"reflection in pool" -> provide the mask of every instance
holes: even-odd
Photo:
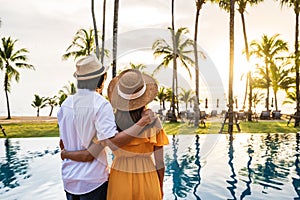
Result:
[[[236,134],[230,135],[226,134],[190,135],[169,136],[170,144],[165,149],[165,161],[166,165],[164,191],[166,200],[179,199],[201,199],[205,200],[226,199],[300,199],[300,168],[299,160],[300,134],[295,132],[290,134]],[[0,193],[1,199],[10,200],[16,199],[21,200],[38,199],[43,200],[52,199],[61,200],[65,199],[60,174],[60,158],[58,145],[58,138],[28,138],[24,139],[0,139]]]

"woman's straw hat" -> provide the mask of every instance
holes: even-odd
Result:
[[[74,77],[78,80],[87,80],[95,78],[100,76],[104,74],[108,69],[108,67],[105,67],[101,65],[101,64],[95,55],[89,55],[79,60],[78,61],[76,64],[76,72],[74,73]]]
[[[158,91],[158,87],[156,81],[150,76],[146,74],[142,74],[139,70],[133,69],[129,69],[124,71],[118,76],[111,80],[108,87],[108,97],[113,107],[119,110],[126,111],[135,110],[144,106],[151,102],[157,95]]]

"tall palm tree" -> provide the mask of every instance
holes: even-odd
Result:
[[[252,49],[250,53],[255,55],[259,58],[264,60],[265,68],[265,73],[267,93],[266,106],[268,112],[269,110],[269,104],[270,88],[271,84],[270,75],[269,73],[271,64],[274,63],[274,60],[280,53],[289,51],[288,50],[288,44],[279,38],[278,40],[279,34],[274,35],[269,38],[268,36],[264,34],[261,39],[261,41],[253,40],[250,44],[250,45]]]
[[[37,109],[37,117],[39,117],[40,109],[41,109],[47,106],[47,104],[48,98],[44,97],[40,97],[39,95],[35,94],[34,97],[35,95],[35,100],[33,101],[31,105],[33,105],[31,106]]]
[[[179,95],[179,100],[184,102],[185,104],[186,112],[188,109],[188,103],[193,99],[194,101],[195,95],[195,91],[191,90],[192,89],[187,90],[183,88],[179,88],[181,89],[181,93]]]
[[[118,22],[119,6],[119,0],[114,0],[114,11],[113,28],[113,55],[112,72],[112,77],[114,78],[116,76],[117,66],[117,44],[118,26]]]
[[[11,119],[9,101],[8,95],[11,91],[11,82],[13,78],[14,78],[16,82],[18,82],[20,78],[20,74],[17,69],[18,68],[34,69],[34,66],[25,62],[29,59],[28,58],[26,54],[30,52],[25,48],[20,48],[22,49],[15,50],[15,45],[18,40],[12,40],[11,37],[6,38],[4,37],[0,40],[2,40],[2,45],[0,48],[0,70],[5,72],[4,73],[4,89],[6,97],[7,107],[8,114],[7,119]]]
[[[103,0],[103,13],[102,28],[102,48],[100,49],[105,49],[105,25],[106,23],[105,24],[106,19],[105,21],[106,17],[106,0]],[[101,60],[100,58],[102,66],[104,65],[104,51],[101,51]]]
[[[193,47],[193,40],[186,38],[184,38],[184,35],[188,33],[188,29],[186,28],[179,28],[176,33],[175,36],[175,42],[170,45],[165,39],[160,39],[154,42],[152,48],[154,51],[153,55],[157,56],[155,57],[164,55],[163,60],[156,68],[153,72],[154,75],[156,73],[164,67],[168,67],[169,63],[173,61],[173,73],[174,73],[172,81],[172,90],[174,91],[172,94],[172,100],[171,104],[172,112],[172,121],[177,121],[176,115],[175,114],[176,100],[177,82],[176,84],[177,76],[177,61],[175,67],[174,64],[174,60],[180,59],[179,60],[184,68],[186,69],[191,79],[192,75],[190,69],[189,70],[190,66],[194,64],[194,63],[193,59],[189,57],[193,52],[192,48],[189,47]],[[174,52],[174,45],[177,48]],[[172,29],[171,31],[170,29],[171,33],[172,35]],[[175,51],[176,54],[174,54]],[[178,110],[178,105],[177,108]]]
[[[199,103],[199,74],[198,51],[197,47],[198,31],[198,26],[200,11],[204,3],[206,3],[206,0],[197,0],[195,1],[196,5],[196,10],[195,23],[194,42],[194,47],[195,65],[195,87],[196,93],[195,91],[194,109],[195,116],[194,125],[196,127],[198,127],[199,123],[200,116]]]
[[[234,119],[233,112],[233,87],[234,61],[234,14],[235,0],[230,0],[230,22],[229,27],[230,45],[230,51],[229,58],[230,56],[229,62],[230,60],[229,67],[229,86],[228,90],[229,92],[228,97],[229,101],[228,116],[229,116],[228,133],[232,134],[233,130],[233,117]]]
[[[98,36],[97,25],[95,16],[94,7],[94,0],[91,0],[91,9],[93,22],[94,32],[95,38],[94,36],[96,48],[95,49],[97,58],[99,59],[99,47]]]
[[[246,26],[244,13],[245,13],[247,5],[250,4],[248,5],[252,6],[261,2],[263,2],[263,0],[235,0],[235,1],[238,6],[238,8],[237,9],[240,14],[242,23],[243,32],[245,48],[245,53],[247,62],[249,63],[250,57],[249,48],[246,30]],[[251,70],[249,70],[248,74],[247,72],[246,86],[245,95],[243,104],[243,108],[245,107],[246,99],[248,93],[248,104],[249,102],[248,109],[248,120],[251,121],[252,121],[252,116],[251,118],[252,113],[252,109],[251,111],[252,105],[252,85]],[[220,6],[225,10],[229,12],[230,6],[230,0],[221,0],[220,2]],[[248,92],[248,87],[249,89],[249,95]]]
[[[299,33],[299,18],[300,6],[300,2],[297,0],[279,0],[281,4],[281,6],[286,5],[289,7],[293,7],[294,9],[296,19],[295,20],[295,44],[294,42],[295,50],[295,65],[296,71],[295,69],[296,77],[296,110],[297,108],[296,115],[299,116],[300,116],[300,91],[299,86],[300,82],[299,75],[299,39],[298,41]],[[294,127],[299,126],[300,122],[300,119],[298,118],[295,119],[295,123]]]

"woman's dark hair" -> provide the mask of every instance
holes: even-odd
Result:
[[[97,84],[97,88],[100,88],[102,85],[104,81],[106,76],[107,76],[107,72],[106,72],[102,75],[101,75],[99,80]]]
[[[120,132],[132,126],[141,119],[143,110],[144,110],[144,107],[138,109],[130,111],[126,111],[116,110],[115,114],[115,118],[118,131]]]

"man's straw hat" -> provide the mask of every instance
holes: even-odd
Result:
[[[157,95],[158,91],[158,87],[156,81],[150,76],[146,74],[142,74],[139,70],[129,69],[124,71],[118,76],[112,79],[108,87],[108,97],[113,107],[119,110],[126,111],[135,110],[144,106],[151,102]]]
[[[78,80],[87,80],[98,77],[104,74],[108,69],[108,67],[105,67],[101,65],[101,64],[95,55],[89,55],[79,60],[78,61],[76,64],[76,72],[74,73],[74,77]]]

